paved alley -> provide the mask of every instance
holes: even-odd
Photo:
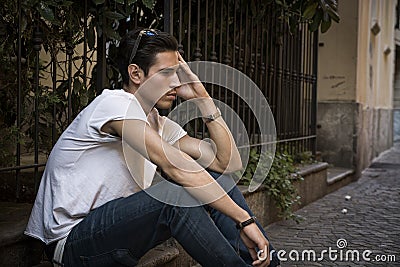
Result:
[[[383,153],[365,170],[359,180],[344,187],[303,208],[295,213],[305,218],[300,224],[290,221],[283,221],[270,225],[266,229],[273,244],[280,253],[283,266],[400,266],[400,143],[396,143],[393,148]]]

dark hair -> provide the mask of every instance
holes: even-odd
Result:
[[[129,59],[136,40],[139,34],[142,29],[134,29],[136,30],[129,31],[122,39],[119,46],[116,61],[119,70],[123,81],[124,85],[129,85],[129,79],[128,68],[129,64],[137,64],[143,71],[146,76],[148,75],[148,72],[151,66],[155,64],[155,58],[157,54],[161,52],[172,51],[178,51],[178,45],[177,40],[173,36],[168,33],[164,32],[159,32],[155,35],[148,36],[144,34],[141,37],[138,48],[136,54],[132,60],[132,62],[129,62]]]

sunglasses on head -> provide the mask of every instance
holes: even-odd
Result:
[[[143,35],[148,36],[156,36],[161,31],[154,29],[144,29],[140,31],[136,40],[130,56],[129,63],[130,65],[137,52],[140,42],[141,39]]]

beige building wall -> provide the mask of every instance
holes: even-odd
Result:
[[[363,104],[365,108],[371,107],[378,108],[391,109],[393,104],[393,82],[395,63],[395,45],[394,41],[395,31],[394,26],[395,20],[396,0],[361,0],[359,8],[359,20],[358,25],[359,29],[358,48],[358,57],[356,102]]]
[[[61,53],[57,53],[57,60],[59,63],[57,69],[57,80],[66,80],[68,77],[68,58],[66,53],[59,52]],[[89,59],[86,64],[87,68],[87,82],[86,86],[88,87],[92,72],[97,60],[97,53],[94,51],[93,53],[89,52],[88,55],[91,55],[90,61]],[[41,84],[50,88],[53,88],[51,71],[51,67],[50,65],[46,71],[41,73]],[[74,48],[74,54],[71,56],[74,58],[83,57],[84,53],[84,44],[82,43],[75,47]],[[40,52],[40,58],[44,64],[48,64],[51,60],[51,54],[42,49]],[[82,59],[75,59],[72,65],[72,76],[78,71],[77,67],[81,67],[82,63]],[[83,79],[81,77],[79,82],[83,83]],[[83,67],[79,72],[83,73]],[[59,83],[56,85],[59,86]]]
[[[344,0],[338,2],[338,9],[341,19],[340,24],[335,24],[326,34],[320,34],[318,86],[318,111],[317,122],[319,128],[317,132],[317,147],[322,153],[323,159],[336,166],[355,169],[358,173],[367,166],[375,156],[392,145],[393,116],[392,112],[393,100],[393,81],[395,66],[395,57],[394,30],[397,0]]]
[[[358,27],[357,23],[358,15],[358,1],[349,0],[339,1],[339,11],[341,18],[340,23],[332,23],[331,27],[327,33],[319,35],[319,51],[318,58],[319,62],[318,75],[318,101],[335,101],[339,100],[348,101],[354,101],[355,98],[357,54],[357,39]]]

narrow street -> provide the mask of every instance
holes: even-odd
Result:
[[[266,229],[273,244],[277,251],[282,250],[279,255],[282,260],[282,266],[400,266],[400,143],[396,143],[391,149],[384,152],[365,170],[359,180],[344,187],[303,208],[295,213],[305,218],[300,224],[290,221],[283,221],[270,225]]]

